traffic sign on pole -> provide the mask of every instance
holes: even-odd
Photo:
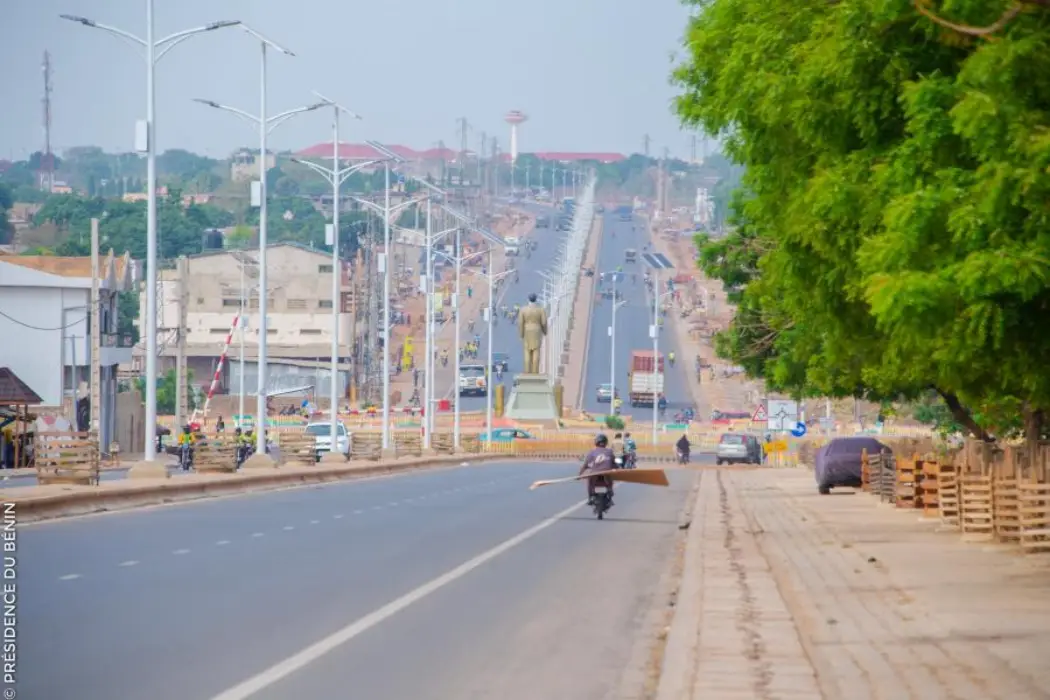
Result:
[[[765,408],[764,404],[760,404],[753,413],[751,420],[755,422],[763,422],[767,420],[766,408]]]
[[[795,437],[802,437],[806,435],[807,428],[804,422],[798,421],[795,426],[790,432]]]

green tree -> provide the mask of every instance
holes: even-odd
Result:
[[[746,168],[734,210],[735,233],[723,241],[702,240],[701,266],[739,292],[740,308],[732,327],[719,341],[719,350],[776,389],[798,395],[863,396],[873,399],[922,396],[932,388],[943,398],[954,419],[972,434],[987,438],[1008,433],[1022,425],[1030,441],[1041,433],[1050,401],[1050,327],[1036,321],[1050,312],[1050,137],[1050,20],[1044,9],[1017,16],[992,43],[948,31],[921,16],[907,0],[776,1],[758,5],[747,0],[697,0],[687,35],[688,57],[674,74],[681,91],[676,107],[684,123],[724,137],[729,158]],[[960,23],[982,25],[997,18],[1004,4],[961,0],[951,4]]]
[[[13,228],[8,219],[8,212],[13,205],[13,196],[10,187],[4,183],[0,181],[0,244],[5,244],[9,243],[13,235]]]
[[[157,387],[156,398],[158,414],[171,415],[175,413],[177,394],[177,372],[173,369],[167,371],[162,377],[157,378]],[[196,393],[192,389],[192,385],[194,376],[192,370],[187,370],[186,387],[187,406],[191,411],[197,409],[198,405]],[[136,389],[141,396],[145,397],[145,381],[139,377],[135,382]]]

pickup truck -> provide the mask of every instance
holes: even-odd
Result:
[[[487,384],[487,373],[484,365],[461,365],[458,381],[459,395],[462,396],[474,395],[479,396],[486,396],[488,391]]]

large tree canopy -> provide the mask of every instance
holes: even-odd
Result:
[[[698,0],[686,37],[687,58],[674,75],[681,90],[676,109],[685,123],[725,137],[728,155],[747,168],[736,209],[736,230],[724,241],[701,240],[701,266],[732,288],[740,305],[734,325],[720,340],[719,349],[776,390],[802,395],[908,397],[936,389],[961,423],[977,435],[1004,434],[1023,415],[1030,438],[1037,434],[1050,404],[1050,12],[1033,4],[986,39],[956,31],[921,14],[908,0]],[[991,26],[1011,4],[1007,1],[957,0],[936,10],[938,17],[963,26]]]

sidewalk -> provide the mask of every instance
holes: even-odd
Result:
[[[707,470],[702,477],[685,555],[684,572],[664,660],[658,700],[740,699],[931,700],[942,698],[1019,700],[1050,697],[1050,667],[1044,657],[1050,638],[1050,557],[1023,557],[1005,548],[966,544],[908,513],[880,506],[862,494],[817,495],[810,470],[781,469]]]
[[[591,316],[594,309],[596,278],[581,275],[576,291],[572,313],[573,325],[568,334],[570,349],[569,360],[565,368],[562,384],[564,393],[563,402],[566,417],[580,410],[582,403],[591,325]],[[597,214],[594,219],[583,263],[584,268],[596,268],[603,234],[603,215]]]

